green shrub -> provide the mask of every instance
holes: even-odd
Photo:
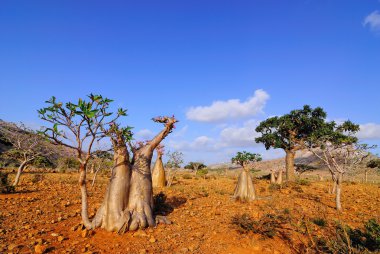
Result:
[[[321,227],[325,227],[327,224],[326,220],[322,218],[317,217],[317,218],[312,219],[312,222],[316,225]]]
[[[309,186],[311,185],[310,181],[306,179],[297,179],[296,182],[298,185]]]
[[[269,213],[262,216],[259,220],[255,220],[248,215],[249,214],[236,215],[233,217],[231,223],[237,227],[238,231],[242,233],[246,233],[250,231],[254,233],[259,234],[264,238],[272,238],[279,233],[284,236],[285,235],[284,230],[288,230],[284,225],[290,222],[290,218],[289,214],[282,213],[278,214],[273,214]]]
[[[0,192],[3,193],[11,193],[15,191],[15,187],[9,184],[8,175],[9,174],[1,171],[0,172]]]
[[[34,174],[31,181],[34,183],[36,183],[40,182],[44,179],[44,175],[42,174]]]
[[[354,253],[354,254],[374,252],[377,253],[380,251],[380,226],[375,219],[371,219],[364,224],[364,230],[358,229],[353,229],[348,226],[337,224],[335,228],[335,237],[323,238],[318,238],[316,242],[318,250],[324,253],[339,254]]]
[[[281,189],[281,185],[277,184],[270,184],[269,186],[269,190],[272,191],[280,190]]]
[[[208,169],[206,168],[201,169],[197,170],[196,175],[199,176],[204,177],[207,173],[208,175]]]
[[[192,176],[189,174],[185,174],[181,177],[184,179],[192,179]]]

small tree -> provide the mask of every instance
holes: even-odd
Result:
[[[162,160],[162,157],[164,153],[164,146],[162,145],[158,145],[156,149],[157,154],[157,158],[152,171],[152,183],[153,187],[161,187],[159,188],[165,187],[166,183],[166,179],[165,172]]]
[[[255,191],[253,183],[252,178],[249,172],[254,163],[262,160],[261,154],[252,153],[254,154],[244,151],[242,152],[238,152],[236,156],[231,159],[232,163],[234,163],[243,167],[243,169],[239,176],[237,184],[235,188],[234,197],[237,200],[246,201],[250,201],[256,199]]]
[[[92,227],[88,217],[88,208],[86,180],[87,166],[89,161],[95,151],[93,148],[94,142],[106,137],[103,130],[105,125],[115,122],[121,116],[126,116],[126,110],[119,109],[116,116],[112,116],[112,114],[109,110],[109,104],[113,101],[98,95],[89,94],[88,101],[79,99],[77,104],[69,102],[64,104],[62,102],[58,102],[54,96],[46,102],[49,106],[38,110],[40,118],[50,124],[50,127],[44,127],[41,133],[52,142],[57,145],[64,146],[75,150],[79,166],[79,183],[81,191],[82,201],[82,219],[87,227]]]
[[[92,183],[91,185],[94,186],[97,174],[102,170],[112,169],[113,163],[113,154],[108,151],[98,150],[94,152],[93,157],[89,164],[91,167],[91,173],[94,173]]]
[[[359,126],[349,121],[344,122],[343,124],[338,125],[333,121],[331,122],[325,122],[321,128],[308,137],[308,146],[310,151],[318,158],[326,164],[331,174],[334,184],[336,207],[337,211],[342,209],[341,202],[341,196],[343,176],[348,172],[351,171],[369,155],[368,149],[371,148],[367,145],[358,144],[358,138],[354,135],[360,130]]]
[[[190,169],[195,171],[196,172],[200,169],[206,168],[207,166],[201,162],[190,162],[183,168],[188,169]]]
[[[376,158],[378,159],[371,159],[371,160],[367,162],[365,170],[365,182],[367,182],[368,178],[368,172],[370,169],[374,169],[375,168],[380,169],[380,159]]]
[[[183,163],[183,153],[178,151],[170,152],[169,150],[167,154],[168,160],[166,166],[170,171],[169,177],[168,179],[167,186],[170,187],[174,178],[176,170],[176,169],[180,168]]]
[[[15,186],[19,183],[20,177],[24,169],[35,160],[41,158],[46,158],[52,155],[53,151],[52,147],[39,135],[33,130],[27,127],[23,124],[17,124],[0,121],[0,132],[2,137],[8,142],[12,144],[12,148],[4,153],[9,158],[14,159],[20,162],[15,179],[14,178],[13,186]]]
[[[275,148],[283,149],[286,154],[286,181],[295,181],[295,176],[294,163],[296,151],[301,150],[306,148],[305,142],[307,137],[316,130],[318,130],[323,123],[326,117],[326,114],[322,108],[318,107],[314,109],[307,105],[305,105],[302,109],[296,110],[292,110],[291,112],[280,117],[272,117],[262,121],[256,129],[256,131],[262,135],[254,140],[258,143],[263,143],[266,149]]]

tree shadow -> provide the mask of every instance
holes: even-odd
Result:
[[[154,214],[157,215],[161,215],[166,216],[174,211],[174,209],[175,209],[180,207],[188,201],[185,197],[175,197],[167,198],[167,196],[162,192],[161,192],[153,197],[154,201]]]

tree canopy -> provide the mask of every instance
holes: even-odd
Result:
[[[299,150],[305,148],[305,142],[307,137],[324,124],[327,115],[324,110],[320,107],[313,109],[308,105],[306,105],[301,109],[297,110],[293,110],[288,114],[279,117],[277,116],[269,118],[259,124],[255,130],[262,135],[254,140],[258,143],[263,143],[266,149],[274,148],[278,148],[286,150]]]
[[[246,152],[248,151],[244,151],[242,152],[238,152],[235,157],[234,156],[231,160],[231,162],[237,164],[241,166],[244,166],[251,163],[257,162],[262,160],[262,158],[260,154],[252,153]]]
[[[208,167],[204,164],[205,163],[200,162],[190,162],[183,168],[188,169],[196,170],[201,169]]]

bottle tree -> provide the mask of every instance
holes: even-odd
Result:
[[[152,171],[152,179],[153,187],[157,187],[162,188],[166,186],[166,179],[165,172],[162,160],[162,157],[164,153],[164,146],[162,145],[158,145],[156,149],[157,154],[157,158]]]
[[[319,129],[326,119],[326,114],[324,110],[319,107],[312,109],[309,105],[305,105],[302,109],[293,110],[289,113],[279,117],[271,117],[262,122],[257,126],[256,131],[262,135],[254,140],[258,143],[263,143],[267,150],[271,148],[284,150],[286,154],[286,181],[295,181],[295,174],[294,163],[296,151],[301,150],[306,148],[306,139],[310,134]]]
[[[242,152],[238,152],[236,156],[231,159],[232,163],[239,165],[243,168],[239,176],[237,184],[235,188],[234,194],[234,198],[243,202],[255,200],[256,198],[255,190],[250,172],[249,172],[252,167],[254,163],[263,160],[260,154],[245,152],[247,151]]]
[[[119,118],[126,115],[126,110],[120,109],[114,115],[110,110],[111,100],[98,95],[90,94],[87,101],[79,99],[77,104],[69,102],[64,104],[57,101],[54,97],[47,102],[49,106],[38,111],[41,119],[51,124],[49,127],[45,127],[42,133],[55,144],[75,149],[80,166],[79,182],[82,200],[82,221],[86,228],[91,229],[97,227],[102,227],[109,231],[116,231],[120,233],[129,230],[134,230],[151,226],[155,226],[157,221],[166,222],[165,218],[154,217],[153,210],[153,196],[150,166],[154,150],[159,144],[172,130],[177,121],[174,117],[156,117],[151,120],[164,124],[164,128],[152,139],[140,144],[132,144],[132,136],[131,127],[122,128],[117,122]],[[98,210],[93,220],[89,220],[88,211],[86,176],[86,168],[90,159],[95,152],[93,148],[94,142],[106,137],[110,138],[114,152],[114,165],[111,178],[102,204]]]

